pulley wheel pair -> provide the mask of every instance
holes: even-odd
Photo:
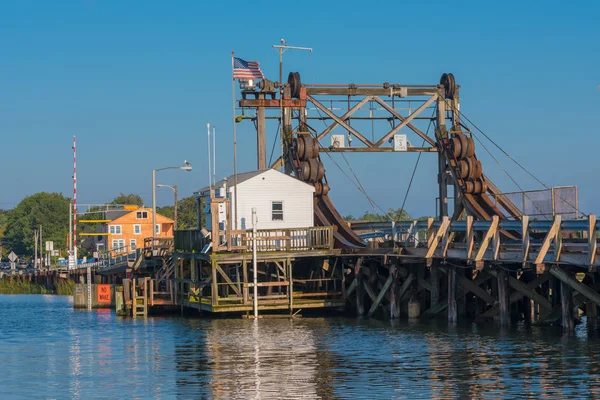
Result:
[[[475,153],[475,147],[473,139],[463,134],[458,134],[450,140],[450,149],[453,156],[457,159],[462,159],[468,157],[473,157]]]
[[[468,157],[468,158],[460,160],[459,165],[459,174],[462,179],[473,179],[480,178],[482,174],[482,167],[481,162],[473,157]]]
[[[315,182],[319,181],[324,177],[325,173],[325,169],[323,164],[316,159],[310,159],[307,161],[302,161],[299,168],[301,179],[306,182]]]
[[[288,76],[288,84],[290,88],[290,93],[292,98],[296,98],[296,99],[300,98],[300,91],[301,85],[300,74],[297,72],[290,72]]]
[[[445,73],[441,76],[440,83],[440,84],[444,86],[445,92],[445,98],[448,99],[453,99],[456,93],[457,87],[455,81],[455,79],[452,73]]]
[[[317,158],[319,151],[319,144],[317,140],[313,138],[309,135],[300,135],[294,139],[294,146],[297,151],[298,158],[302,159],[306,159]]]
[[[330,189],[328,184],[326,183],[319,182],[315,182],[315,194],[318,196],[327,195]]]
[[[482,178],[476,178],[478,179],[469,180],[465,182],[465,192],[469,194],[473,194],[476,195],[481,194],[487,192],[488,187],[486,183],[484,182]]]

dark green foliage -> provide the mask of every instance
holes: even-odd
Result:
[[[197,217],[196,200],[193,196],[189,196],[178,201],[178,230],[195,229],[197,228]],[[157,207],[157,213],[172,219],[174,218],[174,206],[165,206],[163,207]],[[204,207],[205,201],[201,198],[201,207],[200,211],[202,212]],[[203,214],[202,217],[204,219]]]
[[[112,204],[125,205],[137,205],[141,207],[145,204],[142,198],[137,194],[128,194],[120,193],[118,196],[113,199]]]
[[[39,229],[41,224],[43,228],[43,241],[54,241],[54,249],[67,249],[66,243],[69,223],[69,199],[58,193],[40,192],[25,198],[13,209],[7,212],[6,219],[6,229],[3,241],[7,249],[13,251],[20,256],[34,254],[34,231]]]

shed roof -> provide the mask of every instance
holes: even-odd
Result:
[[[306,183],[288,175],[281,173],[281,172],[271,168],[266,169],[246,172],[237,174],[237,184],[240,184],[246,181],[270,171],[273,171],[278,173],[289,177],[296,180],[301,183],[306,184]],[[222,187],[225,180],[227,181],[227,185],[228,189],[235,186],[236,177],[232,175],[228,177],[217,182],[213,187],[218,188]],[[208,192],[211,187],[207,186],[195,192],[194,191],[194,195],[201,195]]]

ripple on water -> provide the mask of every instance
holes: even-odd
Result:
[[[301,399],[370,398],[444,398],[555,397],[563,398],[600,397],[600,342],[580,327],[575,337],[566,337],[554,330],[519,327],[501,334],[493,327],[471,325],[449,328],[442,322],[419,324],[360,320],[352,318],[308,318],[295,320],[185,319],[171,316],[140,319],[117,318],[113,312],[72,310],[72,301],[68,297],[33,295],[29,296],[0,296],[0,359],[3,365],[0,381],[3,398],[204,398],[208,399],[279,398]]]

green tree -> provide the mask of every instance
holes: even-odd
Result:
[[[372,212],[367,211],[358,219],[364,221],[382,222],[391,220],[396,221],[402,221],[411,220],[410,215],[406,211],[399,208],[395,210],[390,208],[386,214],[379,214]]]
[[[0,256],[4,257],[8,254],[5,246],[3,246],[4,238],[6,229],[7,219],[7,211],[5,210],[0,209],[0,249],[1,251]]]
[[[66,249],[66,244],[69,222],[69,199],[58,193],[40,192],[25,198],[13,209],[8,212],[6,218],[6,228],[4,239],[7,248],[20,255],[32,255],[34,251],[34,232],[42,225],[44,241],[54,241],[54,249]]]
[[[120,193],[118,196],[113,199],[112,204],[127,205],[137,205],[141,207],[145,204],[142,198],[137,194],[128,194]]]
[[[197,206],[195,197],[190,196],[180,199],[178,202],[178,223],[177,230],[193,229],[197,229]],[[163,207],[157,207],[157,213],[172,219],[174,218],[174,206],[165,206]],[[204,210],[205,204],[204,198],[202,198],[200,208],[201,213]],[[202,215],[202,221],[204,221],[204,216]]]

